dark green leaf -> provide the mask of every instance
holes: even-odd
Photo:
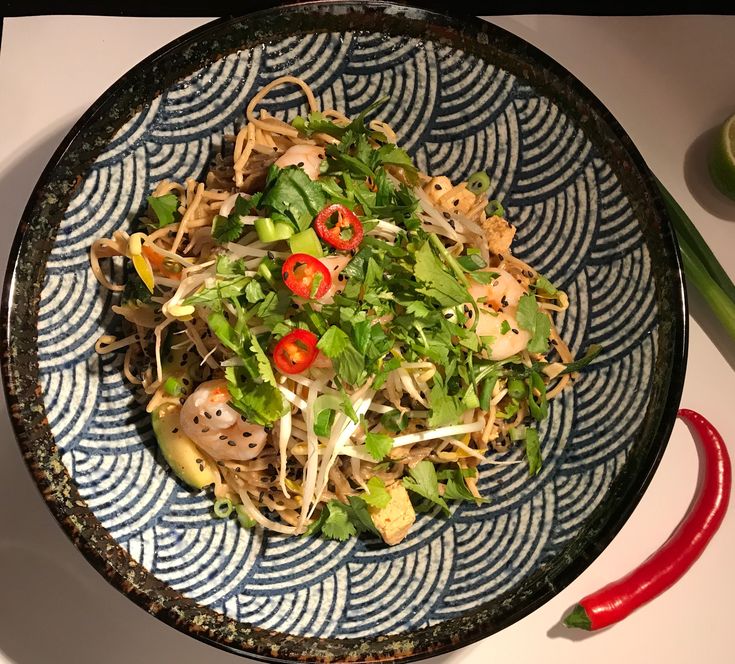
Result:
[[[148,196],[147,201],[150,207],[157,219],[159,229],[176,222],[182,217],[178,211],[179,201],[178,197],[172,193],[161,196]]]

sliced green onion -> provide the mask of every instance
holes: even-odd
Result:
[[[486,216],[491,217],[496,216],[503,217],[505,216],[505,212],[504,208],[498,200],[494,199],[489,201],[485,209]]]
[[[468,254],[469,255],[457,257],[457,261],[462,268],[467,271],[474,271],[486,267],[486,263],[479,254]]]
[[[473,193],[477,195],[486,191],[490,185],[490,179],[486,172],[481,171],[473,174],[467,179],[467,188]]]
[[[292,253],[304,253],[319,258],[323,256],[323,251],[321,243],[315,231],[311,227],[293,235],[289,239],[289,246]]]
[[[256,218],[254,225],[259,240],[264,243],[269,243],[290,238],[294,233],[293,227],[288,223],[280,221],[274,222],[271,218]]]
[[[523,380],[516,378],[511,378],[508,382],[508,394],[511,398],[518,399],[523,399],[526,395],[526,386]]]
[[[735,301],[735,285],[730,278],[690,219],[661,183],[656,179],[658,186],[670,215],[680,246],[686,244],[689,248],[690,257],[698,260],[717,285],[731,300]]]
[[[518,442],[526,438],[526,427],[522,424],[515,427],[509,427],[508,432],[510,437],[513,442]]]
[[[184,387],[180,380],[172,376],[165,380],[163,386],[164,390],[168,395],[176,397],[180,396],[184,392]]]
[[[657,180],[658,186],[670,216],[678,240],[685,275],[695,286],[730,336],[735,340],[735,286],[691,221],[661,183]]]
[[[257,525],[257,522],[248,515],[243,505],[236,505],[235,510],[237,515],[237,519],[239,523],[243,528],[250,529]]]
[[[232,503],[230,499],[226,498],[218,498],[214,503],[213,509],[214,515],[218,518],[225,518],[229,517],[232,512],[234,508]]]
[[[542,464],[538,432],[532,428],[527,428],[525,435],[525,447],[529,470],[529,475],[534,476],[540,471]]]

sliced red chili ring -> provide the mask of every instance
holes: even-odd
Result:
[[[316,359],[318,352],[317,345],[318,337],[310,331],[302,329],[297,329],[285,335],[277,342],[273,354],[274,363],[279,370],[288,374],[300,373],[307,369]]]
[[[332,287],[332,280],[330,272],[326,266],[315,257],[302,253],[297,253],[291,255],[284,263],[282,269],[282,278],[287,287],[295,294],[301,297],[312,299],[321,297]]]
[[[337,249],[348,251],[356,248],[362,241],[364,234],[363,226],[355,214],[346,206],[339,204],[333,204],[324,208],[314,219],[313,226],[320,238]],[[333,224],[330,223],[336,214],[336,219]]]

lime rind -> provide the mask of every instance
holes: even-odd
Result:
[[[709,169],[713,182],[722,193],[735,200],[735,114],[725,121],[717,135],[716,141],[710,154]]]

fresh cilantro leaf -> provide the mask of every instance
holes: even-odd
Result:
[[[511,327],[509,323],[508,320],[504,320],[501,322],[500,331],[502,335],[504,335],[511,331]]]
[[[280,419],[288,406],[285,402],[279,390],[269,383],[265,382],[258,383],[249,377],[243,367],[225,367],[225,374],[228,384],[228,389],[233,407],[243,414],[249,422],[265,426],[272,424],[275,420]]]
[[[365,441],[365,446],[368,453],[377,461],[382,461],[392,449],[393,439],[387,435],[378,433],[368,432]]]
[[[419,300],[416,300],[409,303],[406,308],[406,313],[414,316],[418,318],[425,318],[430,315],[431,311],[424,303]]]
[[[404,430],[408,425],[410,421],[410,418],[407,413],[402,413],[396,409],[394,409],[383,414],[380,419],[381,424],[386,430],[394,433],[398,433]]]
[[[444,499],[440,496],[438,482],[435,467],[430,461],[423,460],[413,468],[409,470],[409,477],[404,477],[402,481],[405,488],[410,491],[430,501],[441,508],[446,517],[450,515],[450,511]]]
[[[470,476],[474,476],[477,472],[472,469],[467,469],[463,470],[458,466],[455,468],[437,473],[439,479],[445,480],[446,484],[443,498],[464,501],[471,501],[478,504],[489,502],[488,500],[482,497],[478,498],[474,496],[466,484],[465,477]],[[474,471],[471,473],[466,471]]]
[[[382,479],[376,476],[369,478],[367,485],[368,492],[361,496],[362,498],[369,506],[381,509],[385,508],[391,502],[391,496],[385,487],[385,485]]]
[[[257,340],[256,335],[250,335],[251,342],[250,349],[256,358],[258,369],[260,376],[264,381],[277,388],[277,384],[272,367],[268,358],[265,354]]]
[[[159,229],[176,222],[182,217],[178,211],[179,199],[175,194],[170,193],[162,196],[148,196],[147,201],[150,207],[157,219]]]
[[[344,541],[357,534],[357,530],[350,519],[347,506],[337,500],[330,500],[326,505],[327,516],[321,526],[321,531],[324,536],[330,539]]]
[[[519,326],[527,331],[532,335],[527,348],[529,352],[538,353],[544,353],[549,350],[548,339],[550,332],[550,322],[548,317],[539,308],[535,296],[531,294],[524,294],[519,301],[517,312],[517,318]]]
[[[239,238],[242,233],[244,225],[241,221],[239,216],[233,214],[228,217],[220,215],[216,215],[213,220],[211,233],[214,240],[220,244],[225,244],[229,242],[233,242]]]
[[[473,272],[486,267],[486,263],[479,254],[469,254],[471,255],[460,256],[456,259],[463,269],[469,272]]]
[[[249,284],[252,281],[250,277],[240,276],[231,276],[231,277],[217,281],[216,285],[208,288],[202,287],[192,295],[183,300],[183,304],[198,305],[212,305],[220,300],[224,300],[239,297]]]
[[[260,205],[285,215],[302,231],[309,227],[313,218],[325,205],[326,199],[320,186],[311,180],[303,170],[295,166],[290,166],[284,169],[272,168],[273,174],[273,180],[267,191],[260,200]]]
[[[260,284],[256,279],[251,279],[245,288],[245,296],[246,300],[250,303],[254,303],[259,302],[265,299],[265,295]]]
[[[316,346],[326,355],[331,358],[336,357],[346,349],[350,343],[349,336],[342,330],[335,326],[330,326],[326,332],[322,336]]]
[[[530,427],[526,429],[525,444],[526,456],[528,461],[529,473],[530,476],[534,476],[540,472],[542,465],[542,460],[538,432],[534,429]]]
[[[456,423],[464,410],[457,397],[451,396],[447,393],[446,386],[440,382],[438,375],[435,375],[434,383],[429,395],[428,400],[431,412],[428,422],[429,427],[433,428]]]
[[[351,385],[359,385],[364,378],[365,370],[365,357],[355,348],[347,334],[335,326],[331,326],[320,339],[317,346],[325,355],[331,359],[338,376]]]
[[[226,255],[219,255],[216,259],[215,272],[216,270],[217,275],[227,276],[234,275],[244,275],[246,270],[244,259],[238,258],[234,259]]]
[[[314,133],[325,133],[336,138],[342,138],[347,128],[340,126],[323,116],[321,112],[316,111],[308,114],[306,118],[301,116],[297,116],[292,120],[291,125],[305,135],[310,136]]]
[[[545,295],[550,296],[550,297],[558,294],[559,290],[543,275],[539,274],[535,282],[535,289],[537,292],[541,292]]]
[[[434,299],[443,307],[458,306],[471,300],[467,289],[457,282],[454,276],[448,273],[444,268],[442,263],[434,254],[428,242],[425,242],[416,253],[414,271],[416,279],[427,286],[419,291]]]
[[[330,437],[332,426],[334,422],[335,414],[334,410],[326,408],[327,409],[322,410],[315,416],[313,428],[315,434],[320,437]]]
[[[356,496],[351,496],[348,498],[350,506],[349,516],[353,524],[359,532],[367,531],[377,535],[380,535],[373,522],[368,510],[367,497],[364,493],[362,497]]]

